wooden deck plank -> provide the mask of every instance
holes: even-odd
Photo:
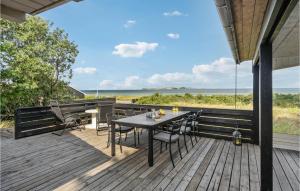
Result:
[[[274,151],[283,169],[288,181],[289,181],[290,184],[293,189],[294,190],[300,189],[299,188],[300,182],[298,180],[292,169],[290,167],[288,163],[285,158],[280,151],[281,150],[275,149],[274,150]]]
[[[110,190],[123,190],[121,189],[127,185],[127,184],[133,180],[133,178],[137,177],[142,173],[148,169],[149,169],[147,158],[147,155],[143,156],[144,160],[141,162],[137,162],[136,164],[135,160],[131,162],[135,165],[133,167],[128,170],[122,175],[116,179],[110,184],[106,186],[102,187],[95,187],[94,191],[95,190],[101,190],[105,191]],[[154,156],[155,160],[163,160],[161,159],[165,156],[163,155],[159,155],[159,147],[156,148],[158,149],[154,149]]]
[[[231,143],[229,151],[225,165],[223,173],[219,187],[219,189],[220,191],[225,190],[229,190],[230,181],[233,165],[234,156],[235,152],[235,145]]]
[[[107,173],[91,182],[90,180],[89,183],[89,184],[81,190],[92,190],[96,189],[97,190],[101,190],[108,186],[112,184],[116,184],[116,182],[120,181],[119,178],[120,177],[124,177],[124,174],[129,173],[133,173],[141,167],[146,164],[147,160],[146,162],[147,155],[145,151],[142,155],[139,155],[139,157],[135,157],[134,160],[129,161],[125,164],[116,168],[113,169]],[[157,143],[154,147],[154,151],[158,151],[158,147]]]
[[[176,175],[169,184],[164,190],[169,191],[176,190],[174,189],[178,188],[177,186],[180,182],[186,175],[189,170],[194,168],[193,167],[193,166],[199,158],[202,153],[205,152],[207,153],[208,149],[209,150],[208,145],[210,145],[211,145],[212,141],[206,145],[204,145],[200,146],[200,149],[196,151],[196,153],[183,167]]]
[[[261,175],[261,166],[260,155],[260,151],[259,147],[254,145],[255,157],[257,165],[258,173],[258,178],[260,181]],[[259,180],[259,184],[260,186],[260,182]]]
[[[192,191],[197,190],[198,186],[200,182],[199,180],[201,180],[207,169],[211,160],[213,157],[220,143],[219,141],[215,141],[213,145],[208,153],[205,157],[202,163],[199,167],[195,173],[193,177],[189,183],[186,189],[188,191]]]
[[[223,149],[225,144],[225,141],[221,140],[216,152],[215,153],[203,177],[202,178],[198,187],[197,190],[205,190],[207,189],[212,177],[217,164]]]
[[[126,191],[133,190],[137,191],[152,190],[207,190],[258,190],[260,185],[260,148],[256,145],[243,143],[242,147],[235,146],[229,141],[206,138],[201,138],[193,148],[188,138],[189,153],[186,152],[181,138],[181,146],[184,158],[180,160],[177,145],[173,145],[173,154],[175,162],[175,169],[169,159],[168,149],[159,154],[159,143],[155,142],[155,162],[153,167],[147,167],[147,133],[141,134],[141,144],[137,148],[133,148],[133,136],[131,132],[123,147],[123,154],[116,146],[116,157],[110,157],[110,148],[106,148],[107,134],[104,130],[99,137],[93,129],[85,131],[70,131],[60,137],[50,134],[46,134],[15,140],[8,138],[1,139],[1,156],[5,160],[1,160],[0,186],[1,190],[57,190],[61,191],[94,190],[119,190]],[[300,183],[299,178],[299,152],[290,150],[274,149],[273,178],[273,190],[280,191],[297,190]]]
[[[241,166],[241,160],[242,150],[240,146],[237,146],[235,150],[234,161],[232,170],[232,174],[230,183],[230,187],[229,190],[232,191],[238,191],[240,188],[240,182]]]
[[[195,174],[197,170],[201,164],[207,154],[210,150],[213,144],[213,141],[212,141],[208,143],[204,150],[200,155],[193,165],[188,171],[182,179],[178,184],[176,187],[176,189],[177,191],[181,190],[185,190],[191,180]]]
[[[281,165],[274,151],[273,154],[273,167],[275,171],[278,178],[279,183],[281,188],[282,188],[286,191],[291,191],[293,190],[285,174],[284,175],[284,170],[283,170]]]
[[[250,190],[252,191],[256,191],[260,189],[259,178],[258,173],[258,169],[256,160],[255,155],[255,151],[253,145],[249,144],[248,143],[249,160],[249,164],[250,180]]]
[[[16,182],[9,190],[11,189],[20,190],[23,188],[31,187],[35,187],[41,184],[41,182],[45,182],[50,180],[54,177],[63,175],[66,172],[76,167],[77,163],[81,164],[91,158],[91,152],[89,152],[84,154],[82,153],[77,153],[77,155],[73,155],[67,158],[69,159],[63,163],[59,162],[53,166],[51,170],[49,170],[36,174],[33,176],[28,176],[24,179]],[[72,163],[67,162],[72,160]],[[67,165],[65,164],[68,163]]]
[[[300,152],[298,152],[290,151],[289,153],[296,163],[297,164],[300,166]]]
[[[281,191],[282,190],[279,183],[276,173],[273,167],[273,190],[276,191]]]
[[[199,153],[203,147],[205,147],[204,145],[200,145],[197,149],[197,147],[193,147],[197,150],[193,150],[196,152],[189,151],[189,153],[180,161],[179,162],[175,167],[160,183],[154,190],[164,190],[176,176],[178,172],[182,170],[182,169],[189,160],[195,160],[195,158]]]
[[[249,191],[250,189],[249,176],[249,171],[248,154],[248,144],[242,144],[242,152],[241,169],[241,173],[240,186],[240,190],[243,191]]]
[[[233,143],[229,142],[226,142],[224,147],[222,153],[218,162],[212,178],[210,182],[209,186],[207,190],[218,190],[221,178],[224,168],[228,154],[229,148]]]
[[[161,182],[174,168],[171,162],[169,160],[169,162],[164,164],[166,164],[165,168],[164,166],[160,166],[158,170],[159,171],[153,171],[149,176],[144,179],[142,183],[140,183],[137,187],[133,189],[135,191],[154,190]],[[177,165],[181,160],[180,156],[179,155],[175,155],[174,163],[177,167]],[[198,144],[206,143],[209,141],[205,138],[202,138],[199,142]],[[183,152],[183,156],[184,158],[188,154],[184,147]],[[195,147],[191,149],[191,153],[192,152],[198,148],[196,147]],[[166,151],[167,153],[167,150]]]
[[[172,164],[170,160],[170,156],[166,155],[165,154],[166,159],[162,162],[156,163],[154,164],[153,168],[149,168],[138,177],[137,177],[129,183],[124,187],[122,189],[123,191],[136,190],[150,190],[154,188],[159,182],[155,180],[159,180],[160,180],[173,169],[173,168]],[[175,165],[181,160],[177,150],[174,155],[174,161]],[[181,144],[181,149],[183,158],[186,154],[187,154],[185,149],[183,148],[183,144]],[[198,144],[201,144],[204,140],[205,139],[201,139]],[[161,154],[162,154],[168,151],[168,149],[164,150]],[[162,177],[158,179],[157,179],[158,177]]]
[[[55,189],[58,190],[70,190],[81,189],[88,185],[102,176],[116,168],[118,168],[123,165],[127,165],[128,160],[132,160],[141,155],[145,155],[145,149],[142,149],[142,150],[132,154],[129,156],[125,158],[123,154],[123,156],[117,156],[113,158],[115,159],[105,162],[107,163],[102,164],[82,175],[73,179],[73,180]]]
[[[287,161],[288,163],[295,175],[298,180],[299,182],[300,180],[300,171],[299,164],[296,163],[289,154],[290,153],[286,150],[280,150]]]
[[[159,155],[156,160],[157,166],[155,163],[154,166],[150,168],[146,165],[142,168],[143,169],[138,170],[142,172],[136,172],[135,175],[131,175],[127,177],[125,181],[124,181],[116,187],[114,188],[113,189],[117,191],[123,191],[125,187],[129,184],[132,184],[131,180],[132,181],[136,178],[146,178],[149,173],[154,172],[152,171],[156,169],[154,168],[158,166],[161,164],[165,161],[169,161],[171,163],[169,156],[165,153],[164,155],[160,154]],[[172,147],[176,147],[171,150],[175,151],[177,152],[173,152],[173,155],[179,155],[178,148],[177,149],[177,144],[173,144]],[[181,147],[183,147],[183,144],[181,144]],[[161,161],[163,162],[158,162]]]

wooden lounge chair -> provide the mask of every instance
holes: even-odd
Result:
[[[75,113],[75,114],[64,115],[62,112],[60,107],[58,101],[50,101],[50,104],[52,112],[54,113],[56,117],[61,123],[60,125],[63,125],[64,127],[61,131],[60,133],[56,132],[52,133],[59,136],[63,135],[63,134],[67,128],[76,129],[82,129],[81,127],[82,125],[81,120],[79,115]],[[83,128],[85,128],[84,125]]]

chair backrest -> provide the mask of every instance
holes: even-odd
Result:
[[[194,117],[192,116],[188,116],[186,120],[186,125],[185,123],[186,127],[191,127],[193,122]]]
[[[196,120],[199,120],[202,114],[203,110],[201,108],[201,110],[197,112],[196,116]]]
[[[134,115],[139,115],[144,113],[146,112],[140,111],[134,111]]]
[[[135,115],[135,114],[134,110],[126,110],[125,112],[126,116],[131,116]]]
[[[52,111],[58,119],[60,121],[64,123],[65,121],[64,117],[60,108],[58,101],[54,100],[51,100],[50,102],[50,106]]]
[[[111,126],[112,116],[114,114],[110,113],[107,113],[106,115],[107,125],[110,126]]]
[[[107,122],[107,118],[106,117],[108,113],[112,113],[111,114],[113,113],[114,104],[104,104],[106,105],[101,105],[99,106],[98,119],[99,120],[98,123],[105,123]]]
[[[169,130],[171,130],[171,134],[174,134],[179,133],[184,120],[185,119],[179,119],[181,120],[172,121],[171,129]]]

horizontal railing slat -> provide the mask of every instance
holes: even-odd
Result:
[[[15,138],[20,138],[37,134],[42,134],[40,133],[55,131],[63,128],[62,124],[51,110],[51,106],[47,106],[43,107],[30,107],[18,108],[15,113]],[[115,98],[108,99],[106,97],[105,99],[91,100],[84,100],[74,103],[60,104],[61,112],[66,116],[77,113],[84,122],[91,122],[91,114],[85,113],[85,110],[90,109],[94,109],[98,106],[115,103]]]
[[[218,126],[209,126],[201,124],[197,126],[197,130],[208,131],[214,131],[215,133],[219,132],[224,133],[229,133],[231,136],[232,134],[235,130],[235,128],[231,128]],[[252,130],[239,128],[238,130],[241,132],[242,136],[246,136],[251,137],[253,134]]]
[[[239,129],[243,136],[243,140],[251,142],[253,139],[253,112],[250,110],[240,110],[224,109],[208,108],[186,107],[179,107],[179,110],[195,112],[202,111],[202,116],[198,119],[199,125],[199,135],[202,136],[215,138],[232,139],[232,133],[234,130],[237,122]],[[33,107],[21,108],[16,110],[16,129],[15,137],[19,138],[61,129],[62,127],[57,119],[55,121],[50,106],[44,107]],[[85,110],[90,109],[94,109],[98,105],[102,105],[106,103],[112,103],[108,101],[100,101],[92,102],[95,100],[90,100],[86,101],[60,105],[62,111],[65,116],[75,113],[79,114],[86,122],[90,122],[91,118],[90,114],[85,113]],[[131,109],[139,111],[140,110],[162,109],[167,109],[171,110],[172,106],[149,105],[127,104],[116,103],[115,106],[115,111],[121,112],[125,110]]]
[[[253,129],[253,110],[239,110],[225,109],[207,108],[185,107],[179,107],[180,110],[187,111],[197,112],[201,110],[201,116],[198,120],[199,126],[198,125],[199,135],[206,137],[217,138],[221,138],[229,140],[233,139],[232,138],[232,134],[236,127],[236,124],[238,124],[239,131],[242,133],[243,140],[250,143],[253,139],[254,134]],[[143,108],[148,110],[153,108],[156,109],[172,109],[172,106],[149,105],[127,104],[116,104],[116,108],[119,110],[133,109],[137,109]]]

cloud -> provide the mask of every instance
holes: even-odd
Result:
[[[114,84],[112,80],[102,80],[99,85],[101,89],[102,88],[109,88],[109,89],[115,86],[114,85]]]
[[[134,89],[159,87],[179,87],[186,86],[184,87],[207,88],[234,88],[235,70],[235,63],[233,59],[229,58],[222,57],[215,60],[210,63],[204,64],[195,65],[190,68],[190,72],[178,72],[156,73],[149,76],[142,77],[135,75],[128,76],[120,81],[114,82],[109,80],[105,80],[101,82],[102,88],[115,89]],[[242,62],[238,67],[238,87],[252,87],[252,62]]]
[[[127,20],[125,24],[123,25],[125,28],[129,28],[134,26],[136,24],[136,20]]]
[[[192,76],[189,74],[176,72],[174,73],[156,74],[155,74],[151,76],[147,79],[147,82],[151,84],[161,84],[161,83],[165,84],[167,81],[167,83],[171,83],[173,84],[185,82],[192,79]]]
[[[164,12],[163,15],[166,16],[187,16],[187,15],[179,11],[175,10],[174,11],[168,12]]]
[[[222,57],[218,59],[209,64],[206,64],[194,65],[192,69],[192,73],[198,75],[204,75],[213,73],[226,74],[234,74],[236,65],[235,64],[234,59]],[[250,64],[251,67],[251,63],[248,62],[248,64],[245,64],[245,62],[239,65],[238,66],[238,73],[241,75],[248,75],[249,73],[249,64]]]
[[[77,67],[79,68],[75,68],[74,71],[75,73],[80,74],[95,74],[97,69],[93,67]]]
[[[158,43],[137,42],[133,44],[122,44],[116,45],[114,48],[116,49],[111,53],[114,55],[118,55],[122,57],[137,57],[135,58],[142,57],[146,52],[150,51],[154,51],[159,45]]]
[[[125,88],[128,88],[133,87],[139,82],[137,81],[141,78],[138,76],[129,76],[123,81],[125,82],[121,85]]]
[[[179,39],[180,38],[180,34],[176,33],[168,33],[167,36],[168,37],[172,39]]]
[[[140,80],[141,80],[139,76],[133,75],[134,76],[129,76],[124,79],[124,81],[118,82],[117,82],[110,80],[104,80],[100,82],[100,88],[105,89],[129,89],[136,88],[139,84],[140,86]]]

